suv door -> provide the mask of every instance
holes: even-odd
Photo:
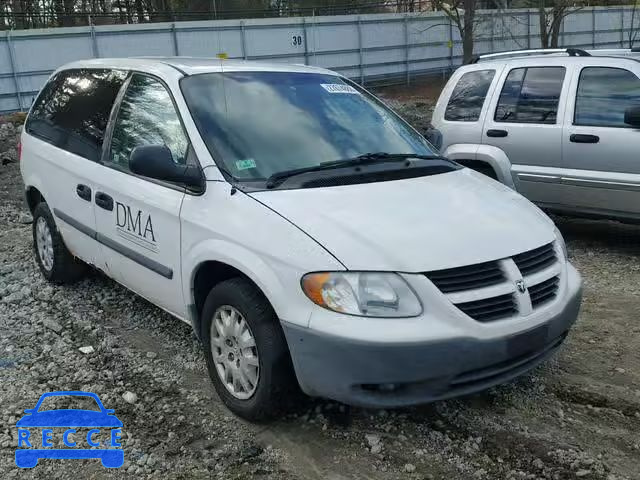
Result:
[[[106,167],[96,182],[95,205],[98,238],[107,267],[114,278],[129,288],[181,318],[186,318],[180,271],[180,252],[181,238],[180,211],[185,192],[182,186],[151,179],[134,174],[129,169],[129,157],[135,147],[145,145],[166,145],[171,151],[176,162],[184,164],[190,151],[188,139],[170,93],[159,79],[135,72],[130,79],[112,123],[109,149],[105,149],[102,162]]]
[[[482,143],[500,148],[507,156],[511,164],[514,183],[518,191],[533,201],[543,202],[558,195],[557,189],[559,185],[545,171],[547,167],[559,167],[561,160],[561,146],[563,109],[558,106],[563,105],[568,91],[565,80],[568,74],[565,66],[524,66],[507,69],[503,72],[502,88],[499,96],[494,96],[489,113],[486,118],[482,134]]]
[[[572,90],[575,94],[575,102],[570,102],[563,137],[563,162],[565,169],[562,180],[567,192],[566,204],[580,210],[609,215],[640,217],[640,162],[638,155],[640,144],[640,131],[624,123],[625,109],[634,106],[640,106],[640,67],[635,72],[627,68],[604,66],[583,66],[572,85]]]
[[[95,187],[93,180],[99,176],[100,167],[99,162],[110,113],[126,77],[125,72],[100,69],[76,69],[63,71],[53,77],[38,97],[31,110],[25,127],[28,134],[23,145],[25,154],[38,170],[38,175],[42,180],[43,195],[55,217],[66,246],[73,255],[91,264],[99,264],[98,249],[95,239],[96,225],[92,200]]]

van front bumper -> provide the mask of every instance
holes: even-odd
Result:
[[[578,315],[582,293],[579,281],[562,301],[564,307],[546,321],[532,328],[494,339],[481,339],[461,337],[429,342],[407,343],[364,342],[325,334],[306,328],[282,322],[297,377],[302,390],[309,395],[328,398],[352,405],[377,408],[405,406],[431,402],[479,391],[510,380],[530,370],[551,356],[562,344]]]

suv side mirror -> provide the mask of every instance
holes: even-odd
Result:
[[[624,121],[627,124],[640,129],[640,106],[633,106],[625,110]]]
[[[155,179],[178,183],[191,187],[196,187],[201,188],[203,183],[203,178],[199,168],[195,166],[179,165],[174,162],[172,153],[168,147],[164,145],[145,145],[134,148],[130,156],[129,163],[129,168],[133,173]]]
[[[423,128],[422,133],[425,138],[439,151],[442,147],[443,139],[442,133],[437,129],[433,127],[429,126],[430,127]]]

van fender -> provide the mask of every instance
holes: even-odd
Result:
[[[499,181],[510,188],[515,189],[515,185],[511,173],[512,164],[503,150],[495,146],[480,144],[455,144],[448,146],[443,155],[454,161],[461,160],[483,162],[490,165],[494,170]]]
[[[183,294],[188,305],[195,305],[193,286],[196,272],[200,266],[206,262],[214,261],[226,264],[238,270],[256,284],[271,304],[279,319],[290,319],[296,323],[300,322],[302,326],[308,326],[309,318],[301,318],[299,305],[291,291],[291,284],[287,290],[285,283],[289,284],[286,277],[290,273],[292,281],[297,278],[299,283],[299,272],[293,267],[283,276],[277,275],[272,267],[259,255],[241,245],[221,239],[207,239],[195,245],[188,252],[183,253],[182,264]],[[195,326],[196,318],[191,318],[191,323]],[[194,317],[194,313],[190,311],[190,317]],[[302,290],[298,289],[302,298]]]

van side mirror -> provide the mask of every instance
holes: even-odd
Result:
[[[130,156],[129,163],[129,168],[133,173],[147,177],[160,180],[183,184],[189,187],[196,187],[201,188],[203,185],[203,178],[200,169],[196,166],[180,165],[174,162],[172,153],[166,145],[145,145],[134,148]]]
[[[634,106],[626,109],[624,117],[624,122],[627,124],[640,129],[640,106]]]

